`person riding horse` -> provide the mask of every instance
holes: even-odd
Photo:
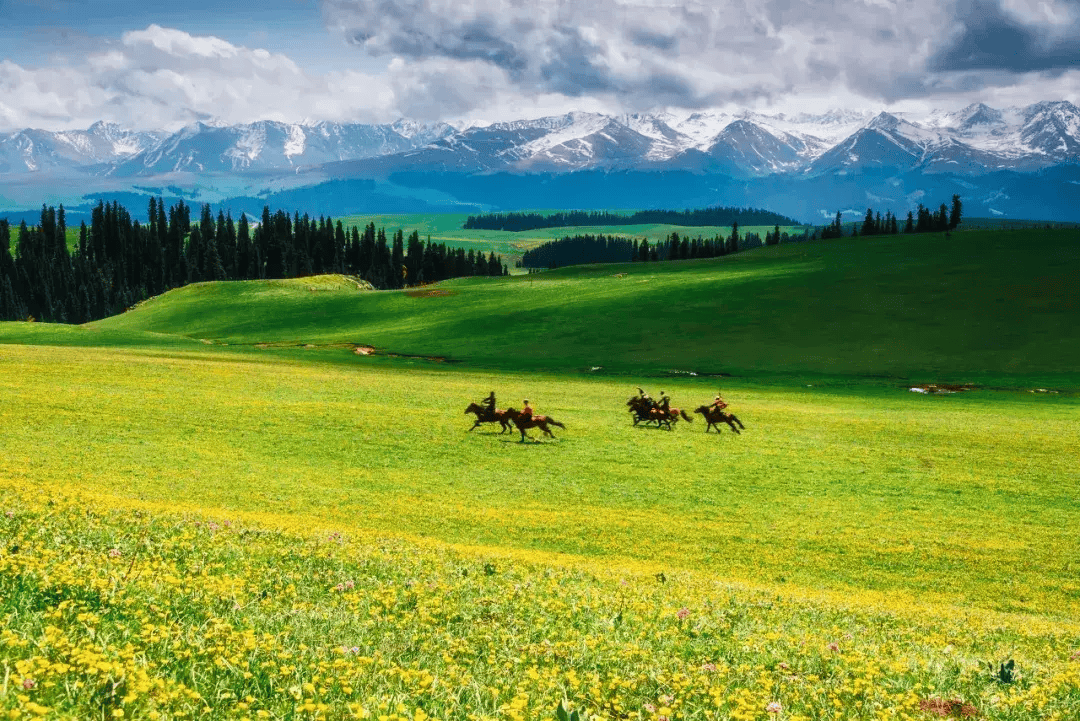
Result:
[[[547,437],[555,438],[549,427],[552,426],[565,429],[565,425],[548,416],[542,415],[536,415],[528,399],[524,399],[522,411],[507,408],[506,413],[513,421],[521,433],[521,441],[524,442],[527,436],[525,430],[533,428],[540,428]]]
[[[718,393],[711,404],[699,406],[694,413],[700,413],[707,421],[706,432],[715,427],[719,433],[719,423],[726,423],[734,433],[740,433],[740,429],[745,430],[745,427],[741,421],[735,414],[723,411],[729,406]]]
[[[483,399],[480,404],[486,409],[489,414],[493,414],[495,410],[496,404],[495,392],[491,391],[488,397]]]
[[[654,406],[663,413],[665,418],[670,414],[670,398],[666,395],[665,391],[661,390],[660,395],[660,401]]]
[[[639,387],[638,386],[639,396],[644,405],[647,411],[657,407],[657,404],[643,388]]]

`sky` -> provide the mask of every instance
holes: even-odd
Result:
[[[764,0],[677,2],[665,0],[337,0],[0,0],[0,129],[76,129],[103,119],[133,129],[175,130],[194,121],[236,123],[267,119],[289,122],[389,122],[403,118],[460,125],[541,117],[573,111],[613,113],[747,109],[771,113],[823,112],[835,108],[907,111],[956,110],[976,101],[1000,108],[1053,99],[1080,103],[1080,0]]]

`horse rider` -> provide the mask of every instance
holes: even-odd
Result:
[[[655,406],[660,410],[666,415],[668,415],[670,411],[670,398],[666,395],[665,391],[661,390],[660,395],[660,400]]]
[[[646,391],[640,387],[638,389],[640,398],[647,410],[650,410],[656,407],[656,404]]]
[[[529,399],[523,399],[523,407],[520,416],[528,420],[532,420],[534,411],[530,404]]]
[[[718,393],[710,407],[714,408],[717,410],[721,411],[729,405],[724,401],[719,393]]]
[[[484,407],[489,415],[494,414],[496,403],[495,392],[491,391],[489,395],[481,401],[481,405]]]

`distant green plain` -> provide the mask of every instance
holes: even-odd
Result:
[[[396,215],[364,215],[346,216],[341,219],[345,225],[363,227],[370,223],[389,232],[401,228],[407,235],[415,229],[425,241],[429,236],[433,242],[500,254],[512,265],[528,250],[546,242],[576,235],[603,235],[648,240],[650,244],[668,239],[675,232],[681,237],[713,239],[717,236],[727,238],[732,227],[700,226],[683,226],[664,224],[565,227],[540,229],[518,232],[462,229],[469,214],[400,214]],[[740,234],[757,233],[763,238],[766,232],[772,232],[775,226],[748,226],[740,229]],[[781,226],[781,232],[802,233],[805,226]]]

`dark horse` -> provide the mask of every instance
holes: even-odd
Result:
[[[702,405],[695,410],[695,413],[700,413],[708,422],[706,433],[712,427],[716,427],[719,434],[720,430],[717,424],[722,422],[728,424],[734,433],[739,434],[740,432],[739,428],[746,429],[742,423],[734,414],[725,412],[721,409],[711,406]]]
[[[643,421],[647,424],[651,422],[656,422],[658,427],[663,426],[670,430],[672,429],[672,423],[677,422],[680,416],[689,423],[693,421],[692,417],[688,415],[682,409],[672,407],[665,413],[663,409],[652,405],[642,397],[630,397],[627,404],[634,416],[634,426]]]
[[[474,402],[465,409],[465,414],[474,413],[476,416],[475,424],[468,430],[470,431],[484,423],[500,423],[502,427],[500,435],[508,431],[511,431],[510,420],[507,415],[507,411],[498,409],[491,412],[486,408]]]
[[[565,429],[565,425],[555,420],[549,416],[539,415],[526,416],[512,408],[510,408],[505,411],[507,417],[511,419],[521,433],[521,442],[524,442],[526,437],[525,430],[532,428],[539,428],[548,436],[554,438],[548,426],[552,425],[560,428]]]

